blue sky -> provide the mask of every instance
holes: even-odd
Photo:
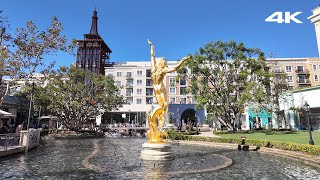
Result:
[[[320,4],[319,0],[197,0],[72,0],[0,0],[2,14],[8,17],[12,28],[24,26],[27,20],[33,20],[41,30],[49,25],[52,16],[56,16],[64,24],[64,33],[68,38],[83,39],[83,34],[88,33],[90,29],[91,18],[95,3],[98,13],[98,25],[99,33],[112,50],[111,61],[144,61],[149,60],[149,46],[146,39],[150,38],[155,45],[157,57],[164,57],[168,60],[177,60],[190,53],[194,53],[204,44],[218,40],[226,41],[233,40],[244,42],[247,46],[260,48],[265,52],[267,58],[271,53],[276,57],[318,57],[316,38],[314,27],[307,18],[312,14],[311,10]],[[303,11],[296,17],[304,23],[302,24],[291,23],[287,24],[268,23],[263,20],[276,11],[288,11],[292,12]],[[55,57],[58,65],[68,65],[75,62],[75,57],[61,53]]]

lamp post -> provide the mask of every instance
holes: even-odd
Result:
[[[314,142],[312,138],[311,127],[310,119],[309,117],[310,107],[307,102],[305,102],[304,107],[303,107],[306,113],[306,117],[308,122],[309,136],[310,138],[309,143],[310,145],[314,145]]]
[[[130,119],[130,116],[131,110],[129,108],[129,125],[131,121]]]

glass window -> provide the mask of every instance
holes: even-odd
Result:
[[[314,75],[314,77],[315,81],[319,81],[318,76],[319,75]]]
[[[137,94],[142,94],[142,89],[137,89]]]
[[[117,72],[117,77],[121,77],[121,72]]]
[[[313,65],[313,70],[316,71],[317,70],[317,66],[315,65]]]
[[[277,73],[281,72],[281,67],[280,66],[276,66],[275,68],[274,66],[274,72]]]
[[[175,104],[175,98],[174,97],[170,97],[170,99],[169,103],[171,104]]]
[[[117,87],[121,87],[121,81],[116,81],[116,85]]]
[[[304,71],[304,66],[297,66],[297,70],[298,72],[303,71]]]
[[[140,76],[142,76],[142,71],[137,71],[137,75]]]
[[[131,78],[132,76],[132,72],[127,72],[127,78]]]
[[[186,85],[186,80],[184,79],[180,79],[180,85]]]
[[[170,92],[168,93],[173,94],[177,93],[176,92],[176,88],[172,87],[170,87]]]
[[[142,80],[137,80],[137,85],[142,85]]]
[[[292,82],[292,76],[287,76],[287,82]]]
[[[142,99],[141,98],[137,98],[136,100],[136,104],[142,104]]]
[[[292,70],[292,66],[286,66],[286,72],[291,72]]]
[[[169,78],[169,85],[171,86],[175,86],[175,81],[176,83],[175,78]]]

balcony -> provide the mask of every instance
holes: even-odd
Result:
[[[310,80],[308,79],[300,79],[302,80],[297,80],[297,83],[300,85],[305,84],[309,85],[307,84],[311,84]]]
[[[153,92],[146,92],[146,96],[153,96]]]
[[[133,95],[133,93],[128,93],[127,91],[126,96],[128,97],[132,97]]]
[[[147,88],[148,87],[152,87],[154,85],[151,83],[146,83]]]
[[[298,69],[294,71],[298,74],[310,74],[309,70],[305,69],[305,70]]]
[[[279,69],[275,69],[274,72],[274,74],[284,74],[285,72],[284,71]]]
[[[126,88],[133,88],[133,84],[126,84]]]

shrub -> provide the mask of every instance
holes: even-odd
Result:
[[[258,140],[246,139],[246,144],[254,146],[263,147],[273,148],[285,150],[296,151],[307,153],[313,155],[320,155],[320,146],[309,145],[303,144],[299,144],[287,142],[270,141],[262,140]],[[178,140],[199,141],[213,142],[220,143],[228,143],[239,144],[241,143],[241,139],[224,138],[208,137],[196,136],[185,135],[181,133],[168,133],[170,139]]]

